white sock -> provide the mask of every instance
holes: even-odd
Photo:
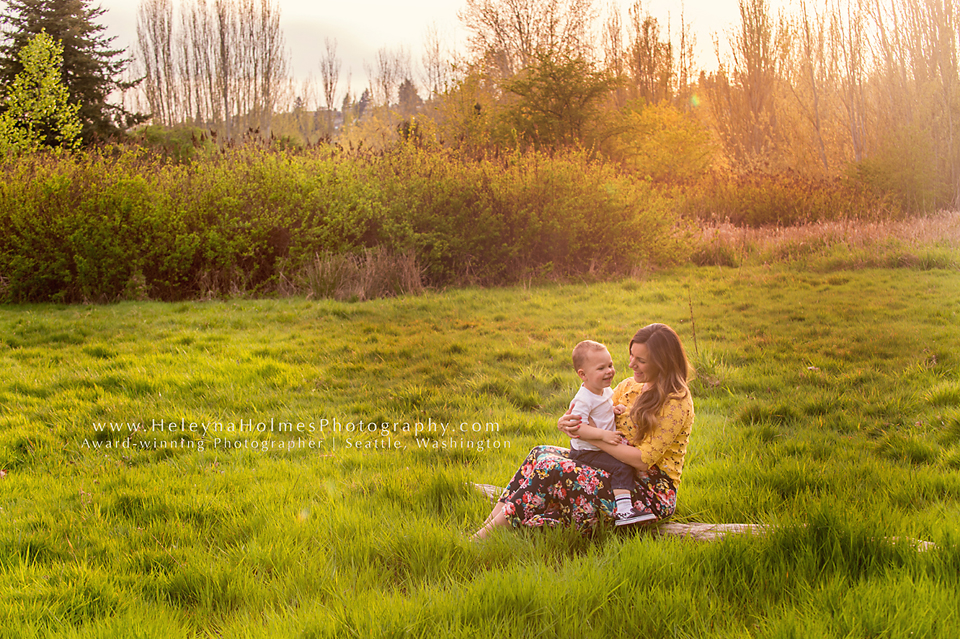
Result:
[[[625,514],[629,512],[632,507],[632,503],[629,495],[622,496],[616,497],[617,509],[617,513],[621,514]]]

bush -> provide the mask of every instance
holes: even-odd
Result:
[[[538,153],[519,154],[502,160],[461,161],[446,151],[426,151],[411,145],[401,145],[377,166],[385,194],[386,219],[393,221],[393,237],[410,239],[430,283],[471,282],[490,284],[513,282],[539,275],[570,275],[586,273],[627,273],[641,265],[662,265],[682,260],[674,234],[675,216],[669,212],[667,202],[648,186],[617,174],[615,170],[576,152],[551,156]]]
[[[180,125],[172,127],[164,127],[156,125],[151,125],[139,129],[131,134],[131,138],[138,146],[152,151],[174,162],[183,163],[210,157],[216,152],[217,148],[209,133],[199,128],[185,125]]]
[[[676,221],[665,200],[644,183],[638,183],[578,152],[548,156],[532,152],[498,160],[468,160],[417,137],[377,155],[320,150],[281,152],[255,148],[227,149],[199,161],[183,162],[136,147],[112,147],[73,156],[40,155],[7,159],[0,167],[4,178],[0,191],[0,282],[4,301],[107,301],[125,298],[172,299],[238,293],[273,294],[290,288],[289,274],[317,268],[316,256],[349,256],[358,270],[369,274],[376,257],[411,256],[426,285],[439,286],[462,283],[503,284],[538,276],[628,273],[635,268],[672,264],[685,259],[676,236]],[[358,297],[416,287],[408,282],[398,286],[390,270],[379,269],[386,281],[381,285],[365,284]]]
[[[691,184],[701,179],[715,160],[716,151],[710,140],[710,132],[693,117],[666,103],[661,103],[624,111],[620,125],[621,132],[609,141],[607,152],[609,156],[622,164],[626,170],[644,179],[663,184]]]
[[[684,217],[717,222],[727,221],[735,225],[757,228],[765,226],[788,226],[846,219],[888,219],[901,216],[899,207],[892,199],[851,180],[808,178],[795,173],[773,175],[760,173],[740,175],[728,175],[715,173],[676,194]]]
[[[931,159],[936,157],[930,131],[915,127],[906,127],[889,132],[881,142],[877,153],[852,167],[853,174],[858,181],[876,193],[882,193],[896,201],[899,207],[912,213],[930,213],[952,205],[952,192],[948,171],[939,172],[935,161]]]
[[[2,239],[0,243],[0,270],[7,280],[6,301],[77,300],[106,301],[123,297],[127,291],[143,281],[160,297],[175,294],[186,284],[198,242],[195,230],[188,229],[179,211],[170,206],[169,194],[157,188],[156,179],[149,171],[139,172],[140,156],[123,154],[118,160],[105,155],[91,154],[74,156],[39,155],[4,164],[5,182],[0,189]]]

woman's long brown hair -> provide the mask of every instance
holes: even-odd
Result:
[[[651,364],[656,368],[657,374],[656,381],[640,394],[630,410],[630,417],[637,429],[634,444],[638,445],[656,428],[658,421],[658,414],[668,399],[672,397],[683,398],[689,393],[688,380],[692,370],[679,337],[673,329],[664,324],[655,323],[640,329],[630,342],[630,353],[635,343],[643,344],[647,347],[649,359],[647,364]]]

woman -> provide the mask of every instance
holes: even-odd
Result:
[[[648,509],[660,520],[673,515],[687,445],[694,418],[693,403],[687,383],[691,369],[681,342],[675,331],[663,324],[651,324],[636,333],[629,345],[629,364],[634,376],[623,380],[614,390],[613,403],[627,408],[617,419],[617,428],[628,440],[618,445],[596,442],[597,447],[636,469],[636,487],[630,492],[633,505],[638,512]],[[603,521],[612,521],[616,507],[607,472],[570,461],[567,449],[551,446],[537,446],[530,453],[505,490],[482,528],[474,535],[474,539],[484,539],[494,528],[508,524],[529,527],[571,525],[586,533]],[[568,410],[558,421],[558,428],[574,438],[592,426],[580,423]]]

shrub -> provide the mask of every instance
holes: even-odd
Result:
[[[621,132],[609,141],[608,155],[623,164],[625,169],[643,179],[648,179],[658,183],[677,183],[690,184],[702,178],[714,160],[715,150],[710,140],[710,133],[695,118],[666,103],[661,103],[627,111],[622,115]]]
[[[0,270],[8,280],[5,298],[11,301],[51,300],[74,301],[80,300],[103,301],[121,298],[133,282],[142,281],[156,293],[176,292],[185,284],[197,241],[169,201],[168,194],[157,188],[157,177],[148,171],[140,172],[142,158],[137,153],[122,153],[118,159],[96,153],[65,157],[42,154],[4,163],[5,183],[0,189],[2,239],[0,243]]]
[[[735,225],[758,228],[764,226],[787,226],[847,219],[888,219],[899,216],[899,207],[882,193],[873,191],[855,181],[839,179],[813,179],[793,173],[771,175],[759,173],[740,175],[713,173],[677,194],[682,214],[693,219],[731,222]]]
[[[379,266],[409,256],[426,285],[509,283],[536,276],[628,273],[639,267],[677,263],[687,257],[679,250],[676,221],[665,199],[649,188],[578,152],[548,156],[537,152],[498,159],[469,160],[439,148],[423,136],[411,137],[386,153],[366,154],[313,149],[295,153],[249,147],[223,150],[200,161],[186,162],[135,147],[113,147],[71,156],[37,155],[21,159],[9,158],[0,166],[4,179],[0,192],[0,277],[5,301],[108,301],[127,297],[169,299],[227,294],[273,294],[292,285],[287,274],[320,269],[316,256],[342,256],[341,267],[366,276],[377,270],[385,279],[381,291],[417,290],[410,277],[402,282]],[[346,296],[369,297],[377,287],[369,282]]]
[[[446,151],[425,151],[412,145],[402,145],[380,165],[387,192],[388,219],[397,220],[397,237],[410,237],[431,283],[470,281],[492,284],[517,281],[536,275],[566,275],[588,273],[624,273],[644,264],[661,265],[682,260],[675,235],[675,218],[664,199],[644,183],[635,182],[578,151],[550,156],[533,152],[498,160],[462,161]]]
[[[137,145],[155,152],[165,158],[178,163],[185,163],[194,160],[200,160],[211,156],[217,151],[217,145],[211,138],[209,133],[199,128],[185,125],[180,125],[172,127],[164,127],[156,125],[151,125],[139,129],[131,134],[131,138]]]
[[[853,166],[851,171],[857,180],[876,193],[882,193],[895,200],[902,209],[915,213],[929,213],[952,204],[949,180],[937,170],[933,148],[934,144],[930,131],[913,125],[888,132],[874,155]]]

